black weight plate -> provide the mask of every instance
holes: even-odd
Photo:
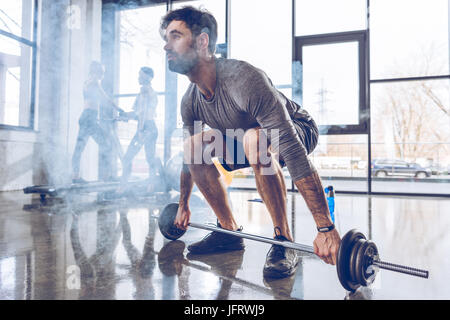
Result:
[[[357,283],[363,286],[364,286],[364,252],[365,252],[368,245],[368,244],[367,240],[359,249],[357,253],[356,251],[356,255],[355,274],[356,274],[355,279]]]
[[[166,239],[175,240],[181,237],[186,231],[175,227],[174,223],[178,209],[178,203],[169,203],[163,210],[158,219],[158,224],[160,231]]]
[[[350,271],[350,255],[353,247],[356,242],[360,239],[365,239],[364,235],[356,230],[357,229],[352,229],[346,233],[342,239],[338,250],[338,254],[337,263],[336,267],[339,280],[342,286],[348,291],[354,292],[360,285],[353,282],[351,278]]]
[[[356,272],[357,274],[356,264],[358,251],[361,247],[364,242],[368,241],[364,238],[361,238],[356,241],[351,251],[349,259],[349,273],[351,277],[351,281],[356,284],[360,283],[358,282]]]
[[[371,241],[366,241],[366,243],[358,250],[356,262],[356,274],[358,283],[363,286],[368,286],[374,281],[378,268],[375,267],[369,268],[372,264],[371,261],[376,257],[378,257],[378,250],[375,244]]]

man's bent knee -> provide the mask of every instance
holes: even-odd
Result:
[[[190,137],[185,139],[184,144],[184,160],[187,165],[198,164],[208,164],[213,165],[212,157],[223,157],[223,150],[224,146],[223,137],[220,131],[210,130],[202,133],[196,134]]]
[[[270,143],[268,140],[266,135],[262,129],[257,128],[253,128],[245,131],[243,142],[244,146],[244,150],[247,158],[252,166],[257,165],[270,166],[271,162]]]

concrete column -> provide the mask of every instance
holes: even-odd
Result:
[[[41,2],[42,10],[40,21],[41,27],[41,31],[39,47],[40,55],[39,92],[37,96],[40,108],[38,116],[39,127],[40,133],[39,138],[42,143],[41,157],[44,164],[44,168],[43,172],[48,183],[63,183],[67,181],[68,171],[66,147],[61,140],[65,132],[62,131],[61,125],[64,114],[67,110],[63,104],[62,94],[65,80],[67,77],[64,66],[64,59],[67,53],[67,40],[67,28],[65,28],[66,17],[65,12],[70,0],[56,0],[54,1],[44,0]]]

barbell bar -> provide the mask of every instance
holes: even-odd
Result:
[[[374,242],[367,240],[363,234],[355,229],[352,229],[345,234],[341,241],[337,256],[337,261],[336,265],[338,277],[343,287],[347,290],[353,292],[357,290],[360,286],[369,286],[375,279],[378,269],[383,269],[418,277],[425,278],[429,277],[429,271],[383,261],[379,257],[378,250]],[[246,233],[239,231],[233,231],[225,229],[209,224],[204,224],[191,222],[187,225],[194,228],[222,233],[260,242],[267,243],[316,255],[312,246],[286,241],[281,241],[266,237]],[[181,237],[187,231],[177,228],[174,223],[178,209],[178,203],[169,203],[163,210],[159,216],[158,221],[159,228],[164,237],[171,240],[175,240]]]

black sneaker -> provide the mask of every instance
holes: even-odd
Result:
[[[202,240],[201,240],[188,246],[188,250],[193,254],[207,254],[221,252],[226,251],[241,250],[245,248],[245,246],[242,238],[236,236],[214,231],[206,235]],[[217,227],[222,228],[218,222]],[[242,231],[242,227],[236,231]]]
[[[267,255],[266,260],[264,267],[263,272],[264,277],[273,278],[282,278],[290,276],[295,273],[299,261],[297,251],[293,249],[284,247],[279,245],[272,245],[272,246]],[[274,240],[285,241],[289,241],[285,237],[281,235],[277,235]]]

